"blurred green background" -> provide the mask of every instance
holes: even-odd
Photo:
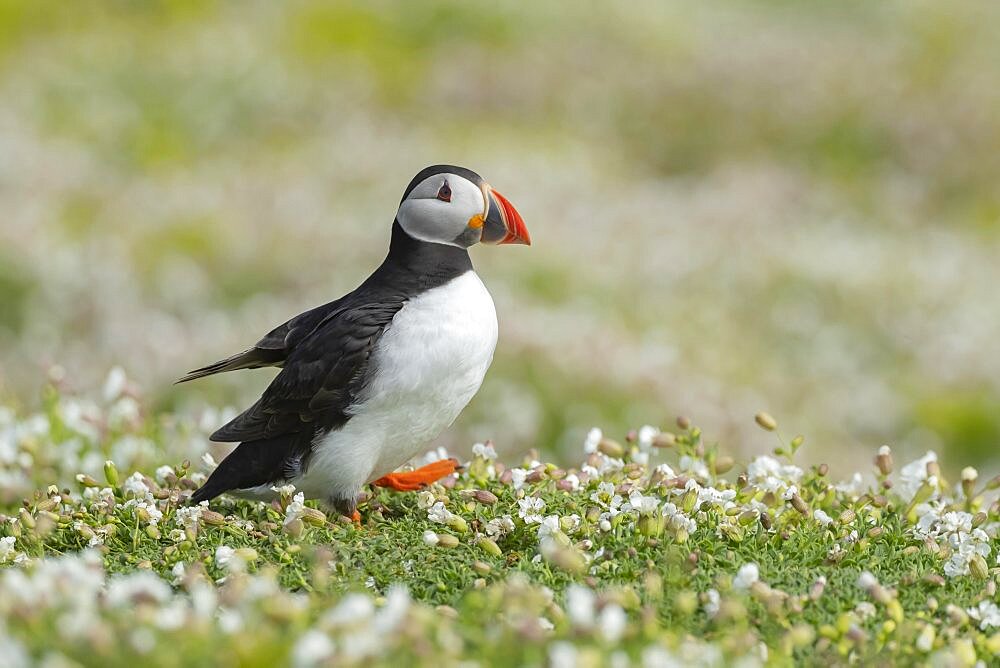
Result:
[[[1000,2],[454,2],[0,2],[0,395],[23,406],[33,406],[52,364],[62,365],[68,385],[88,392],[117,364],[139,381],[154,409],[193,410],[208,403],[241,405],[253,399],[274,372],[245,372],[176,388],[169,383],[180,373],[244,348],[286,318],[351,289],[382,259],[400,192],[414,173],[429,163],[450,162],[476,169],[518,206],[534,238],[533,248],[476,248],[473,259],[499,305],[502,333],[497,359],[480,395],[441,443],[459,449],[491,436],[505,457],[535,445],[569,459],[592,424],[612,433],[685,414],[740,455],[765,451],[777,443],[752,425],[761,408],[777,416],[784,437],[806,433],[805,459],[826,459],[844,471],[862,468],[882,442],[908,453],[936,447],[958,464],[990,465],[1000,438]]]

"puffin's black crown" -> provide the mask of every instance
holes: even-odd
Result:
[[[429,177],[441,173],[449,173],[457,175],[467,179],[481,188],[485,180],[481,176],[469,169],[463,167],[451,165],[433,165],[425,168],[416,174],[408,185],[401,199],[401,202],[406,200],[408,196],[417,185]]]

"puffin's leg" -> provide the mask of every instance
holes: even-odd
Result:
[[[357,509],[357,504],[358,496],[345,499],[331,499],[331,502],[335,509],[343,516],[349,518],[356,524],[360,524],[361,518],[360,514]]]
[[[435,482],[455,472],[460,463],[454,459],[446,459],[429,464],[413,471],[392,473],[371,483],[377,487],[384,487],[400,491],[414,491],[422,489]]]

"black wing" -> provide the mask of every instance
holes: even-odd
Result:
[[[270,440],[280,436],[338,427],[348,420],[346,411],[364,385],[371,355],[378,340],[406,300],[398,299],[341,308],[327,315],[312,332],[297,342],[287,355],[282,370],[256,403],[212,435],[212,441],[226,442]]]
[[[252,347],[244,351],[204,367],[192,371],[175,382],[178,384],[224,372],[245,369],[254,369],[269,366],[282,366],[296,347],[318,329],[327,319],[337,314],[342,305],[343,298],[300,314],[272,330]]]

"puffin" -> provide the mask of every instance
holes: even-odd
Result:
[[[277,367],[281,370],[254,404],[212,434],[211,441],[239,443],[189,499],[194,505],[224,494],[259,500],[274,499],[277,487],[287,485],[357,521],[358,496],[368,484],[400,491],[416,491],[455,472],[458,462],[448,458],[410,471],[398,471],[454,422],[481,386],[493,358],[498,336],[497,314],[490,294],[474,269],[468,249],[480,243],[495,245],[532,243],[524,221],[511,202],[470,169],[451,165],[433,165],[417,173],[406,187],[392,225],[389,251],[381,265],[358,287],[342,297],[291,318],[244,351],[188,373],[176,382],[180,383],[235,370]]]

